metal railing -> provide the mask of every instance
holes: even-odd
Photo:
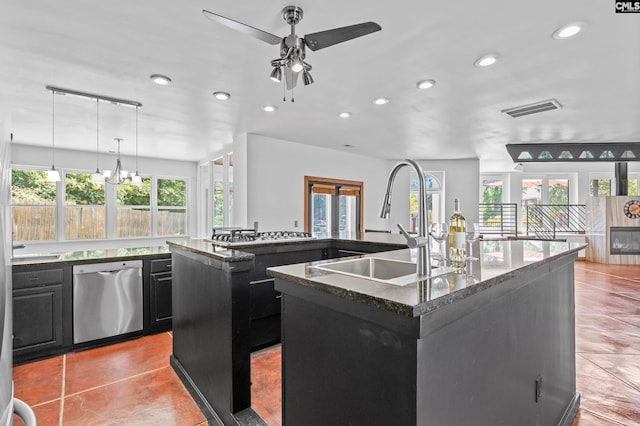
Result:
[[[527,207],[525,212],[526,216],[526,232],[528,236],[531,233],[535,234],[538,239],[556,239],[556,233],[582,233],[585,231],[586,215],[586,207],[584,204],[576,205],[548,205],[532,204]]]
[[[479,204],[479,221],[481,234],[489,234],[512,235],[517,238],[517,227],[518,221],[517,208],[517,204],[513,203],[506,203],[502,204]]]

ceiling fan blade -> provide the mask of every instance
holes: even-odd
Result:
[[[249,35],[261,40],[272,45],[279,45],[282,39],[283,38],[264,31],[242,23],[206,10],[202,10],[205,17],[247,35]]]
[[[287,90],[291,90],[292,89],[296,86],[297,82],[298,76],[301,73],[294,72],[287,66],[284,67],[284,72],[286,88]]]
[[[381,30],[381,26],[374,22],[367,22],[358,24],[319,32],[305,35],[304,38],[307,46],[313,51],[314,51],[359,37]]]

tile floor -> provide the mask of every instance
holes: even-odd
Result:
[[[171,333],[161,333],[110,346],[72,353],[14,367],[15,395],[32,406],[41,425],[205,425],[205,419],[167,363],[171,349]],[[576,342],[577,388],[582,396],[581,408],[571,426],[640,425],[640,266],[612,266],[580,261],[575,266],[576,292]],[[280,347],[276,346],[252,354],[252,407],[271,426],[281,426]]]

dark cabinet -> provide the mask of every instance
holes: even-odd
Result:
[[[148,259],[145,261],[146,271],[144,275],[145,298],[144,321],[144,330],[146,334],[172,329],[172,264],[170,256],[162,256],[164,257]]]
[[[12,297],[13,301],[13,354],[15,363],[64,352],[72,345],[71,317],[72,313],[71,300],[71,281],[70,267],[50,268],[44,269],[40,267],[14,269],[12,277],[13,289]]]

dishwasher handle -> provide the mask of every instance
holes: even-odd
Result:
[[[73,266],[73,275],[77,275],[93,273],[101,273],[105,272],[110,273],[116,272],[127,269],[142,269],[142,260],[130,260],[128,261],[107,262],[91,264],[82,264]]]

